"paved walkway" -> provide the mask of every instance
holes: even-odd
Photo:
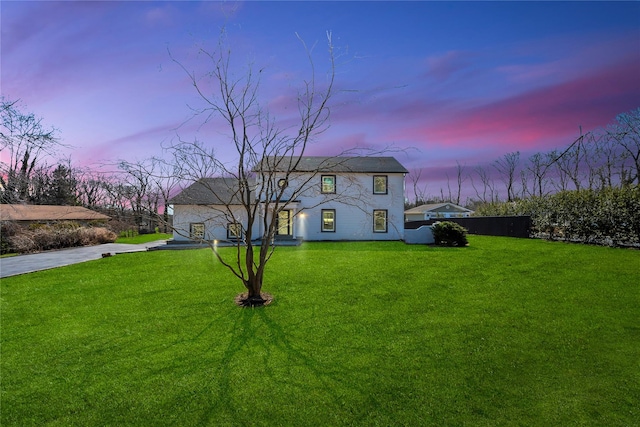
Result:
[[[166,244],[166,240],[161,240],[142,244],[119,244],[113,243],[94,246],[72,248],[62,250],[0,258],[0,278],[8,277],[43,270],[74,264],[87,261],[99,259],[106,253],[113,255],[121,253],[147,251],[149,248],[161,246]]]

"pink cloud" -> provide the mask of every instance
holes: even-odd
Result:
[[[453,116],[443,118],[437,123],[431,123],[400,131],[397,137],[422,141],[431,141],[442,146],[457,146],[465,144],[477,145],[477,141],[493,141],[493,144],[504,147],[533,148],[539,145],[562,144],[570,141],[559,141],[558,137],[569,137],[577,134],[579,125],[585,131],[604,125],[611,121],[617,114],[637,107],[640,99],[640,59],[634,59],[614,65],[588,76],[531,91],[482,106],[463,110]]]
[[[81,165],[86,166],[94,165],[98,162],[103,162],[112,163],[120,159],[131,160],[141,159],[162,154],[161,143],[171,138],[177,125],[173,124],[168,124],[145,129],[130,134],[120,135],[112,139],[100,141],[90,141],[90,146],[79,147],[70,154],[73,156],[74,161],[78,161]]]

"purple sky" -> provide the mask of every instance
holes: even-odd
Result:
[[[123,159],[134,160],[161,154],[160,146],[178,135],[188,138],[194,136],[194,126],[179,126],[191,116],[187,105],[197,98],[183,71],[169,58],[168,50],[189,68],[199,67],[195,46],[216,46],[220,27],[226,23],[236,60],[264,67],[262,103],[270,105],[274,114],[286,119],[290,111],[289,96],[308,71],[308,63],[296,32],[310,45],[316,42],[316,66],[324,70],[325,34],[329,29],[341,54],[336,83],[341,91],[335,99],[330,128],[308,153],[330,155],[353,145],[376,147],[391,145],[412,150],[393,154],[408,168],[442,169],[459,163],[471,166],[493,160],[512,150],[529,153],[567,146],[578,134],[580,125],[586,131],[611,123],[617,114],[640,107],[640,2],[249,2],[1,1],[1,94],[10,99],[20,99],[26,108],[59,129],[63,142],[74,147],[66,153],[75,164],[90,165]],[[222,148],[226,141],[215,129],[201,128],[197,138]]]

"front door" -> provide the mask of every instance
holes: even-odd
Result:
[[[276,233],[277,236],[286,237],[292,237],[293,233],[292,231],[293,225],[293,216],[291,210],[283,210],[278,213],[276,228],[277,226]]]

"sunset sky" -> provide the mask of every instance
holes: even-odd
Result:
[[[95,165],[123,159],[134,160],[161,154],[161,145],[177,137],[197,138],[223,150],[226,140],[220,132],[193,120],[188,106],[197,104],[196,94],[182,70],[170,58],[169,52],[189,69],[203,69],[196,47],[216,48],[221,26],[226,26],[234,58],[240,63],[252,62],[263,70],[261,102],[280,120],[296,111],[291,95],[309,72],[309,63],[296,33],[309,45],[317,44],[313,53],[316,69],[326,71],[326,31],[330,31],[338,51],[337,88],[329,128],[307,154],[331,155],[351,146],[382,147],[390,145],[405,151],[392,154],[409,169],[425,168],[433,178],[458,162],[470,166],[491,161],[512,150],[530,154],[566,146],[578,136],[580,126],[586,131],[611,123],[616,115],[640,107],[640,2],[295,2],[249,1],[245,2],[57,1],[1,1],[1,23],[1,93],[10,100],[20,99],[25,110],[44,118],[44,123],[58,127],[63,142],[73,147],[64,153],[76,164]]]

